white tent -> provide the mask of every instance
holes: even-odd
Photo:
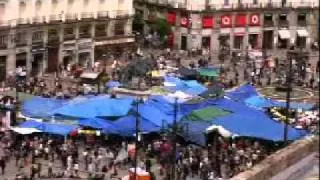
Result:
[[[216,130],[224,137],[238,136],[235,134],[234,134],[223,127],[218,125],[211,125],[213,126],[209,126],[206,130],[206,133],[209,133],[215,130]]]
[[[40,130],[33,128],[25,128],[15,127],[11,127],[10,129],[15,132],[19,134],[25,135],[34,133],[38,132],[42,132]]]

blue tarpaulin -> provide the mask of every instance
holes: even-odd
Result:
[[[206,137],[205,135],[206,129],[212,124],[207,122],[188,121],[181,121],[179,124],[184,127],[185,130],[182,132],[185,140],[195,143],[199,145],[204,146],[206,145]]]
[[[60,124],[51,123],[32,121],[34,120],[29,120],[19,125],[19,127],[24,128],[34,128],[46,133],[60,135],[66,136],[67,135],[72,131],[78,128],[74,125]]]
[[[21,112],[24,116],[38,118],[46,118],[50,117],[54,115],[54,113],[53,111],[63,106],[68,102],[67,100],[51,98],[35,97],[34,98],[24,101],[24,103],[22,105]]]
[[[114,125],[120,129],[120,134],[124,136],[133,136],[136,130],[136,117],[132,116],[125,116],[113,122]],[[161,127],[143,118],[139,117],[139,128],[140,132],[147,133],[160,131]]]
[[[258,94],[255,87],[251,85],[247,84],[242,86],[241,86],[238,88],[230,92],[228,92],[227,91],[226,96],[236,101],[242,101],[242,102],[246,100],[244,99],[250,98],[252,96],[258,96]]]
[[[314,106],[314,105],[306,103],[290,102],[290,108],[293,109],[311,110]],[[275,103],[275,107],[286,107],[286,102],[275,101],[277,102],[273,102]]]
[[[261,96],[252,96],[248,98],[245,101],[245,103],[249,106],[256,108],[267,108],[276,106],[276,105],[275,101],[274,101],[270,99],[265,98]]]
[[[103,130],[104,133],[111,134],[117,134],[119,130],[117,127],[115,127],[111,121],[99,118],[90,118],[86,119],[82,119],[78,120],[78,124],[81,126],[83,126],[90,127],[95,129],[99,129]]]
[[[83,101],[72,103],[70,103],[67,105],[54,111],[55,114],[60,115],[71,117],[83,118],[104,117],[113,117],[126,116],[129,111],[133,102],[133,99],[128,97],[124,98],[110,98],[106,96],[100,96],[92,98]]]
[[[165,82],[165,87],[167,90],[174,91],[181,91],[188,94],[193,95],[198,95],[206,91],[208,89],[196,81],[194,80],[187,81],[183,80],[181,80],[178,78],[169,76],[165,76],[164,78]],[[175,86],[167,86],[166,88],[166,82],[167,83]]]

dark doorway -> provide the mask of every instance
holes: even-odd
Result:
[[[267,31],[264,31],[263,36],[263,48],[266,49],[272,49],[273,47],[274,42],[272,41],[274,40],[273,35],[273,31],[271,30]]]
[[[183,50],[187,50],[187,37],[185,36],[181,36],[181,49]]]
[[[259,40],[258,42],[259,35],[257,34],[249,34],[249,43],[252,49],[258,49],[259,43],[258,44]]]
[[[58,63],[58,52],[59,54],[58,50],[60,49],[56,48],[48,48],[48,72],[55,72],[57,71]]]
[[[42,66],[43,58],[43,54],[34,54],[32,64],[32,72],[31,70],[32,76],[35,76],[39,74]]]
[[[6,56],[0,56],[0,82],[5,81],[6,77]]]
[[[211,40],[212,39],[208,36],[209,37],[202,37],[202,47],[205,48],[210,48]]]

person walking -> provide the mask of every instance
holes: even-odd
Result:
[[[5,170],[6,164],[4,157],[1,157],[0,161],[0,165],[2,174],[3,176],[5,174]]]

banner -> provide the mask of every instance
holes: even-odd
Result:
[[[236,21],[235,25],[238,27],[245,27],[247,23],[246,16],[245,14],[238,14],[240,15],[236,15],[236,17],[235,21]]]
[[[231,15],[222,15],[221,18],[221,27],[223,28],[232,27],[232,19]]]
[[[176,21],[176,13],[174,12],[168,12],[167,19],[168,23],[172,25],[175,25]]]
[[[260,15],[258,14],[251,14],[249,18],[250,26],[259,26],[260,24]]]
[[[202,23],[203,28],[212,28],[214,24],[214,21],[212,16],[205,16],[204,18],[203,16]]]
[[[184,27],[188,27],[189,23],[188,17],[184,16],[185,17],[181,17],[181,26]]]

